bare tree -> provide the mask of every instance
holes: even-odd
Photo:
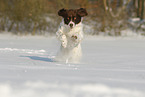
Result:
[[[141,19],[142,20],[144,16],[143,12],[144,14],[144,0],[137,0],[137,6],[138,4],[137,9],[137,17]]]
[[[141,18],[140,16],[141,20],[144,18],[144,0],[142,0],[142,5],[141,14]]]

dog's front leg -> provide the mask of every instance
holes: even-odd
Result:
[[[61,43],[62,47],[66,48],[67,46],[67,41],[66,34],[65,36],[61,30],[58,31],[56,33],[57,38],[61,41]]]
[[[67,46],[67,39],[65,35],[62,35],[61,38],[61,43],[64,48],[68,47]]]
[[[75,43],[71,46],[75,47],[79,45],[78,44],[82,41],[83,36],[82,36],[78,34],[74,35],[71,36],[71,37],[74,42]]]

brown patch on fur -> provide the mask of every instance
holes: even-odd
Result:
[[[82,8],[78,9],[69,9],[69,10],[62,8],[64,9],[62,9],[58,11],[58,15],[64,17],[72,17],[77,15],[77,14],[82,17],[89,15],[88,14],[86,10],[87,9]]]
[[[79,24],[81,21],[81,17],[87,16],[88,14],[86,10],[87,9],[82,8],[78,9],[68,9],[70,10],[66,9],[62,8],[64,9],[62,9],[58,11],[58,15],[63,17],[64,19],[64,23],[68,25],[70,21],[74,22],[75,24]]]
[[[77,10],[77,14],[81,16],[82,17],[89,15],[88,14],[86,10],[87,9],[81,8]]]
[[[76,38],[78,37],[73,35],[72,38],[74,39],[78,39]]]

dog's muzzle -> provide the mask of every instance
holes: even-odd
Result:
[[[68,25],[69,25],[71,29],[75,26],[75,23],[71,21],[70,22]]]
[[[69,28],[73,28],[73,24],[68,25],[71,27]]]

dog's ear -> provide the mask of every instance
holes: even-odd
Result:
[[[85,8],[79,8],[81,9],[77,9],[77,14],[82,17],[89,15],[88,14]]]
[[[64,17],[67,15],[67,10],[63,8],[64,9],[61,9],[58,11],[58,15]]]

